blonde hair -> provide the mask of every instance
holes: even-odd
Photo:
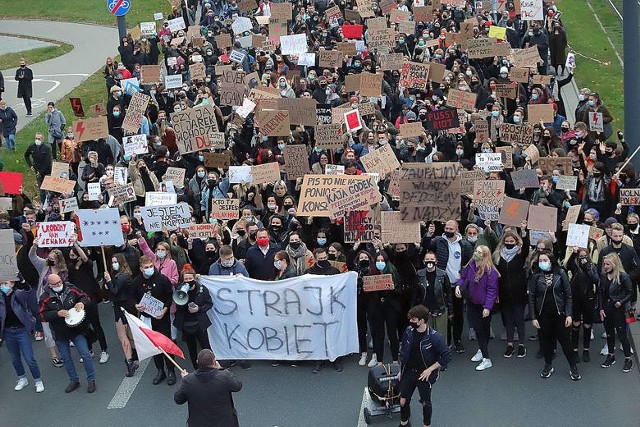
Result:
[[[626,272],[625,271],[619,256],[615,253],[611,253],[604,256],[603,259],[603,265],[604,261],[608,261],[612,263],[613,268],[611,273],[616,281],[620,284],[620,273]],[[603,274],[609,274],[604,271],[604,264],[603,267]]]
[[[56,255],[56,260],[55,267],[60,271],[65,271],[68,269],[66,263],[65,257],[60,249],[52,249],[50,252]]]
[[[519,235],[512,231],[506,231],[502,236],[499,243],[496,248],[493,254],[493,261],[495,264],[499,264],[501,256],[501,251],[505,245],[505,239],[508,237],[512,237],[516,241],[516,245],[519,246],[518,254],[522,252],[523,243],[522,239]]]
[[[480,250],[482,253],[482,259],[475,261],[476,268],[475,275],[475,280],[477,281],[482,278],[486,271],[488,274],[491,270],[495,270],[499,274],[495,267],[491,256],[491,252],[488,246],[484,245],[479,245],[474,252]]]

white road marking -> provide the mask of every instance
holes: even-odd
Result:
[[[363,396],[359,414],[357,427],[363,427],[367,426],[366,421],[365,423],[364,415],[363,411],[365,407],[368,407],[368,397],[367,388],[365,387],[363,392]]]
[[[46,93],[50,93],[55,90],[59,85],[60,87],[61,82],[54,80],[49,80],[43,79],[35,78],[34,77],[33,82],[49,82],[54,84],[53,87],[46,91]]]
[[[71,74],[60,74],[40,75],[34,75],[34,79],[36,77],[61,77],[76,76],[87,77],[91,74],[81,73],[73,73]]]
[[[111,401],[107,407],[107,409],[120,409],[124,408],[135,390],[138,384],[150,362],[150,359],[146,359],[141,362],[139,367],[133,377],[125,377],[122,381],[119,387]]]

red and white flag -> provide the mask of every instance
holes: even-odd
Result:
[[[143,360],[158,354],[162,354],[161,348],[167,353],[175,355],[185,359],[184,355],[182,351],[172,340],[161,333],[153,330],[145,324],[138,318],[125,311],[124,312],[133,337],[139,360]]]

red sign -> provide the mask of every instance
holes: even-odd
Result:
[[[18,172],[0,172],[0,182],[2,185],[6,194],[20,194],[23,180],[23,174]]]

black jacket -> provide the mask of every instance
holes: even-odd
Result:
[[[425,236],[422,238],[421,247],[425,250],[428,248],[434,251],[436,255],[437,267],[445,271],[446,271],[447,263],[450,255],[449,252],[449,243],[445,236]],[[473,247],[466,239],[460,239],[458,242],[461,248],[461,271],[464,266],[467,265],[471,258],[473,251]],[[456,284],[452,284],[453,287]]]
[[[245,266],[250,277],[254,279],[268,281],[272,280],[275,276],[274,259],[274,255],[281,249],[280,246],[271,242],[265,256],[257,244],[248,248],[245,257]]]
[[[136,305],[140,302],[145,293],[149,292],[153,297],[163,302],[165,308],[169,308],[173,302],[173,288],[168,278],[154,269],[154,273],[151,277],[147,278],[142,274],[132,280],[131,285]],[[164,316],[159,320],[148,315],[147,313],[141,312],[141,316],[151,317],[152,330],[161,332],[166,336],[170,337],[170,319],[168,309]]]
[[[211,368],[204,368],[188,375],[182,379],[179,389],[174,393],[174,401],[181,405],[187,402],[189,415],[187,427],[235,427],[239,426],[231,392],[239,392],[242,387],[242,382],[236,378],[230,371]]]
[[[48,322],[53,333],[57,340],[68,339],[85,331],[86,325],[86,318],[79,326],[72,328],[68,327],[64,319],[58,315],[58,310],[71,310],[78,302],[82,302],[85,306],[85,310],[88,310],[91,303],[88,295],[84,293],[74,286],[65,282],[63,291],[59,294],[55,293],[49,286],[46,286],[43,293],[40,298],[40,303],[39,314],[43,322]]]
[[[571,287],[566,273],[561,269],[553,273],[552,289],[552,293],[557,311],[557,314],[563,316],[572,316],[573,311]],[[529,305],[530,311],[536,319],[540,316],[543,305],[544,297],[547,292],[547,288],[543,272],[539,272],[531,276],[529,280],[528,290],[529,294]]]
[[[599,309],[607,310],[614,307],[615,302],[620,302],[622,309],[627,309],[626,305],[630,302],[633,291],[633,287],[629,275],[621,271],[620,276],[620,281],[614,280],[609,283],[607,288],[607,283],[610,282],[606,279],[606,275],[602,275],[601,278],[600,294],[598,300],[598,305]]]
[[[38,173],[43,177],[51,174],[52,166],[52,158],[51,149],[48,143],[43,143],[38,146],[34,143],[30,144],[25,152],[24,157],[26,162],[29,167],[33,166]]]
[[[524,246],[520,254],[517,254],[509,263],[501,256],[499,263],[495,266],[500,274],[498,281],[499,285],[499,300],[501,305],[509,304],[526,305],[527,301],[526,261],[528,250],[527,252],[528,245]]]
[[[453,309],[451,296],[451,284],[445,271],[436,267],[436,278],[434,286],[434,293],[439,311],[437,314],[444,314],[446,309],[450,314],[453,313]],[[426,293],[426,287],[429,286],[426,279],[426,269],[422,269],[417,272],[418,282],[419,282],[418,293],[414,302],[414,306],[420,304],[430,307],[434,305],[425,301]]]
[[[176,311],[173,325],[179,330],[182,330],[184,323],[185,316],[189,313],[188,308],[188,304],[192,302],[196,304],[200,309],[197,313],[198,325],[198,329],[205,330],[212,324],[207,313],[213,306],[212,299],[208,290],[204,285],[197,283],[194,289],[187,292],[188,296],[188,300],[186,304],[182,305],[176,305]]]
[[[572,296],[574,300],[591,301],[595,301],[600,294],[600,279],[596,265],[589,262],[584,268],[579,266],[576,262],[577,258],[575,253],[572,253],[566,264],[572,275],[571,280]]]

